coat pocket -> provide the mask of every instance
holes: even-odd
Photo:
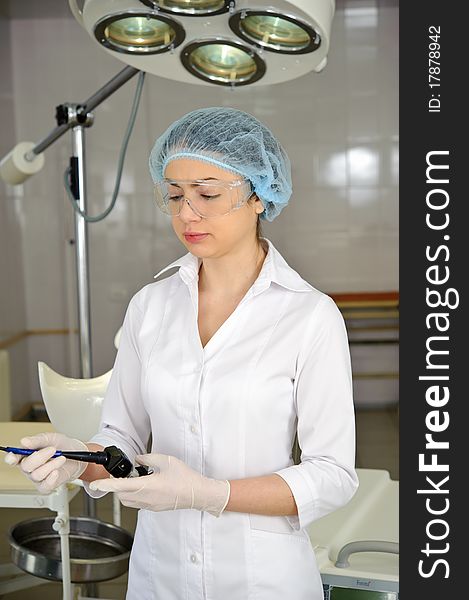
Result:
[[[306,530],[296,530],[291,526],[286,517],[282,516],[274,516],[249,514],[251,531],[261,531],[286,535],[307,543],[310,543],[309,535],[307,534]]]
[[[323,600],[323,587],[314,552],[306,532],[306,537],[300,532],[289,533],[251,528],[252,589],[248,599],[257,600],[310,600]]]

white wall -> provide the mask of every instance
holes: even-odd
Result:
[[[111,368],[115,354],[113,340],[130,297],[161,268],[186,251],[171,231],[170,223],[152,205],[151,182],[147,167],[148,155],[156,137],[175,119],[198,107],[226,104],[252,113],[267,124],[286,147],[293,165],[294,193],[289,205],[274,223],[264,225],[264,232],[305,279],[326,293],[398,290],[398,7],[369,0],[362,2],[345,2],[335,15],[327,69],[272,88],[247,88],[230,91],[220,87],[190,86],[147,75],[138,118],[129,146],[120,195],[115,211],[103,222],[89,226],[94,373],[98,375]],[[72,18],[12,19],[11,47],[15,125],[9,120],[7,149],[14,139],[38,141],[54,127],[55,105],[83,101],[125,66],[96,46],[81,27]],[[45,169],[24,184],[15,203],[20,231],[9,230],[17,247],[21,238],[24,267],[24,295],[19,287],[17,297],[25,298],[28,329],[76,327],[73,216],[62,186],[63,172],[68,163],[71,137],[67,134],[46,151]],[[108,205],[113,188],[117,159],[135,88],[135,78],[95,110],[95,123],[87,132],[87,152],[89,211],[95,215]],[[29,343],[30,400],[40,400],[36,372],[36,360],[44,360],[64,375],[78,375],[75,336],[35,336]],[[397,367],[396,349],[380,348],[382,362]]]
[[[24,281],[23,274],[21,198],[15,197],[15,190],[0,182],[0,342],[6,342],[19,335],[26,329],[26,315]],[[1,117],[0,138],[0,156],[6,154],[16,142],[14,119],[14,101],[11,62],[11,23],[0,13],[0,53],[2,64],[0,83],[0,113]],[[0,414],[5,418],[29,400],[29,365],[26,338],[22,338],[15,344],[4,349],[8,354],[11,373],[10,382],[11,406],[0,406]],[[0,389],[5,389],[5,382],[0,382]],[[7,402],[7,399],[0,396],[0,402]]]

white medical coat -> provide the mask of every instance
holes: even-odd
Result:
[[[268,239],[269,249],[259,276],[234,311],[203,348],[197,328],[199,259],[190,252],[158,273],[179,266],[178,272],[144,287],[130,301],[124,321],[119,348],[103,406],[101,430],[91,441],[104,445],[118,445],[132,460],[137,453],[145,453],[151,433],[151,451],[175,456],[208,477],[232,480],[278,473],[290,487],[298,508],[298,517],[270,516],[225,512],[219,518],[193,509],[159,512],[140,510],[130,561],[127,600],[323,600],[322,585],[306,525],[350,501],[359,483],[354,468],[355,452],[355,428],[349,348],[343,318],[331,298],[308,284],[286,262]],[[292,446],[296,430],[302,453],[300,465],[293,465]]]

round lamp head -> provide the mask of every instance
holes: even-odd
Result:
[[[165,16],[148,12],[129,11],[113,14],[105,17],[97,22],[94,29],[94,34],[98,42],[107,48],[118,52],[137,55],[154,54],[167,51],[181,44],[185,37],[184,29],[175,21]]]
[[[158,9],[165,12],[177,15],[192,16],[200,16],[215,15],[227,12],[234,3],[233,0],[141,0],[142,3],[153,9]]]
[[[197,40],[187,45],[181,52],[181,61],[185,68],[196,77],[213,84],[232,86],[246,85],[260,79],[265,74],[265,63],[250,47],[232,40],[216,39],[209,40]]]
[[[320,47],[321,39],[319,33],[314,30],[312,26],[296,17],[273,10],[258,10],[244,9],[231,16],[229,20],[230,27],[237,36],[249,43],[258,45],[267,50],[289,54],[301,54],[315,51]]]

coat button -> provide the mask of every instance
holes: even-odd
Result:
[[[196,426],[192,425],[190,428],[190,430],[192,433],[196,433],[197,429]]]
[[[191,562],[193,563],[197,563],[197,558],[195,554],[192,554],[190,557]]]

